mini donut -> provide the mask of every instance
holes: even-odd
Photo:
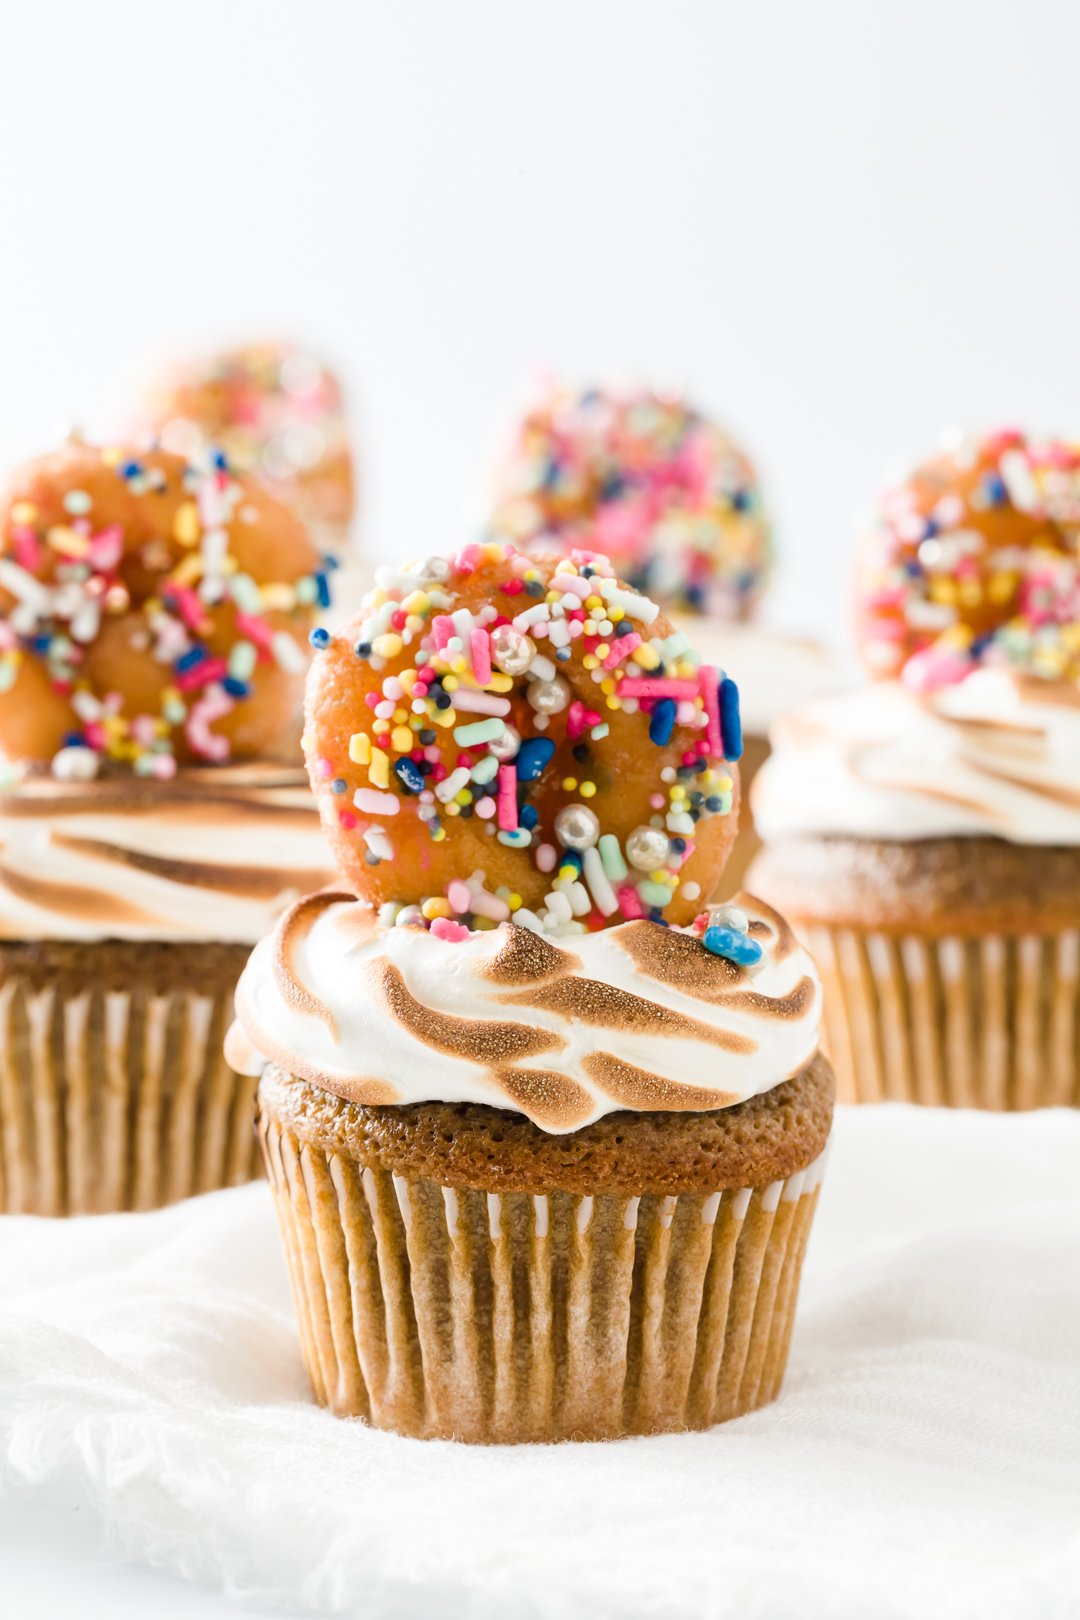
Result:
[[[266,343],[229,350],[175,369],[152,391],[147,412],[150,426],[165,448],[191,458],[208,445],[223,449],[233,469],[254,474],[315,529],[345,529],[353,517],[355,501],[354,474],[346,427],[342,390],[338,379],[312,355],[292,345]]]
[[[761,592],[769,566],[770,534],[753,465],[728,434],[681,399],[644,390],[631,392],[553,390],[536,404],[523,421],[504,471],[491,526],[491,535],[530,550],[561,550],[583,546],[609,555],[618,576],[669,608],[708,613],[731,620],[748,618]]]
[[[915,690],[931,690],[956,682],[980,665],[1006,665],[1026,674],[1080,679],[1080,456],[1075,447],[1054,441],[1036,443],[1011,428],[958,444],[922,466],[883,499],[877,521],[866,540],[861,561],[857,605],[858,633],[863,658],[875,676],[898,677]]]
[[[703,667],[652,601],[618,582],[608,558],[581,550],[564,557],[532,557],[502,543],[487,543],[399,570],[383,568],[356,618],[334,633],[318,628],[306,699],[304,747],[310,776],[338,868],[361,895],[382,908],[384,920],[487,927],[509,917],[552,933],[579,931],[634,917],[690,924],[714,889],[737,827],[738,690],[714,668]]]
[[[55,775],[90,777],[105,765],[165,779],[180,763],[238,760],[274,754],[298,711],[309,657],[307,638],[318,609],[330,603],[326,571],[300,520],[255,481],[232,472],[222,455],[199,466],[161,449],[144,454],[72,442],[18,470],[0,501],[0,748],[10,763],[51,764]]]

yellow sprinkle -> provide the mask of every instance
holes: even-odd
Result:
[[[172,572],[171,579],[181,586],[193,584],[202,577],[204,570],[203,557],[197,553],[189,553],[180,562]]]
[[[611,651],[610,644],[602,642],[597,645],[595,651],[596,657],[600,660],[605,659]]]
[[[684,785],[676,784],[671,786],[669,790],[670,798],[674,801],[679,801],[684,800],[687,796],[687,791]]]
[[[460,683],[454,674],[447,674],[443,680],[443,688],[448,692],[452,692],[458,689]]]
[[[463,675],[468,669],[468,662],[462,654],[458,654],[453,657],[450,666],[451,670],[457,675]]]
[[[390,659],[396,656],[402,651],[403,645],[401,636],[394,632],[387,632],[375,638],[372,644],[372,650],[375,655],[381,658]]]
[[[593,636],[596,632],[596,625],[594,620],[590,619],[586,619],[583,624],[583,631],[586,636]]]
[[[406,723],[408,718],[408,711],[403,708],[397,708],[394,712],[392,719],[398,725],[402,725]]]
[[[421,908],[424,917],[429,920],[433,920],[438,917],[450,917],[451,909],[448,900],[443,897],[432,897],[423,902]]]
[[[639,665],[642,669],[653,670],[660,666],[661,660],[659,654],[648,643],[644,643],[631,654],[631,661]]]
[[[621,622],[625,616],[625,610],[620,607],[612,607],[608,609],[608,619],[614,624]]]
[[[580,791],[583,798],[591,798],[596,794],[597,790],[596,784],[591,781],[581,782]]]
[[[616,711],[622,709],[622,700],[616,696],[609,696],[606,700],[606,707],[610,710]]]
[[[398,677],[407,696],[411,695],[416,679],[416,669],[408,669],[401,672]]]
[[[583,667],[587,670],[592,670],[598,668],[600,661],[595,655],[590,653],[585,655],[582,661]]]
[[[50,546],[68,556],[83,557],[89,555],[89,538],[72,529],[59,525],[49,529],[46,536],[47,542]]]
[[[421,590],[414,590],[404,597],[401,603],[401,610],[408,615],[414,614],[422,615],[429,606],[429,598],[426,592]]]
[[[268,583],[260,586],[264,606],[269,610],[276,611],[290,611],[295,604],[295,593],[292,586],[279,583]]]
[[[609,676],[600,683],[600,689],[604,694],[609,695],[615,692],[617,683],[614,678]]]
[[[371,741],[369,735],[361,732],[351,735],[349,743],[349,759],[355,763],[365,765],[369,763],[371,756]]]
[[[446,729],[460,723],[460,714],[451,708],[443,710],[437,710],[429,717],[436,726]]]
[[[460,815],[460,807],[455,799],[444,805],[444,813],[449,816],[455,817]]]
[[[462,788],[455,796],[455,802],[460,805],[464,806],[472,802],[473,795],[468,788]]]
[[[507,898],[507,904],[512,912],[520,908],[523,902],[520,894],[512,893]]]
[[[34,523],[38,515],[38,508],[34,503],[27,501],[21,501],[14,504],[11,511],[12,521],[20,525],[28,525]]]
[[[201,527],[197,506],[194,501],[185,501],[177,508],[173,523],[173,537],[179,543],[186,546],[194,545],[199,540]]]
[[[594,594],[586,598],[584,604],[586,611],[591,613],[603,610],[604,606],[603,599]]]
[[[433,842],[440,842],[444,840],[446,836],[446,832],[444,828],[440,826],[432,831],[431,836]]]
[[[399,724],[392,730],[391,737],[392,746],[397,753],[409,753],[414,745],[413,733],[407,724]]]
[[[368,770],[369,780],[374,787],[385,790],[389,785],[389,758],[385,751],[373,746],[371,750],[371,758]]]
[[[561,784],[564,791],[569,792],[575,791],[577,787],[577,779],[573,777],[565,777]]]
[[[1009,600],[1016,589],[1017,583],[1017,576],[1013,573],[996,573],[990,578],[987,588],[987,595],[992,603],[1001,604]]]

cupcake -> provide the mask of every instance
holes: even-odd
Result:
[[[737,719],[718,672],[698,667],[652,602],[621,585],[603,556],[532,559],[495,543],[385,577],[358,619],[321,642],[308,684],[304,747],[327,833],[349,887],[301,900],[255,950],[239,984],[227,1061],[258,1080],[259,1128],[296,1297],[303,1349],[317,1399],[332,1410],[403,1434],[481,1442],[602,1438],[709,1426],[774,1399],[784,1373],[801,1267],[831,1122],[833,1074],[818,1050],[820,987],[811,960],[779,916],[750,897],[709,912],[698,900],[714,886],[731,841],[737,780],[725,750]],[[623,659],[607,664],[618,623],[630,623]]]
[[[620,577],[657,600],[710,663],[724,663],[747,695],[741,768],[744,796],[739,835],[725,874],[729,888],[739,887],[758,843],[745,793],[768,752],[768,730],[796,691],[807,696],[837,682],[832,658],[813,642],[767,630],[755,621],[772,564],[771,529],[754,464],[729,434],[683,399],[646,390],[575,392],[562,388],[549,390],[524,417],[504,469],[490,524],[492,534],[529,550],[566,549],[580,545],[606,553]]]
[[[355,481],[340,380],[316,358],[297,346],[281,343],[262,343],[224,351],[178,365],[158,381],[145,407],[144,420],[165,448],[189,458],[209,447],[221,447],[234,469],[257,476],[281,501],[295,509],[323,549],[339,556],[346,550],[349,530],[355,514]]]
[[[875,680],[865,688],[803,704],[776,728],[773,754],[755,785],[755,816],[768,844],[749,874],[754,890],[785,910],[818,959],[825,985],[827,1042],[843,1097],[1011,1109],[1080,1104],[1080,458],[1066,446],[1034,443],[1011,430],[953,447],[887,496],[863,557],[859,601],[861,647]]]
[[[272,763],[296,737],[309,625],[327,589],[318,556],[295,516],[222,462],[198,468],[162,450],[145,456],[72,443],[18,471],[0,505],[0,743],[6,760],[0,819],[0,1209],[55,1215],[147,1207],[254,1175],[251,1084],[230,1073],[219,1055],[233,989],[251,945],[290,901],[326,880],[328,856],[298,765]]]

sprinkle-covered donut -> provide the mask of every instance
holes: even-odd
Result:
[[[1060,442],[1035,443],[1016,430],[1004,430],[975,441],[962,441],[915,471],[907,482],[887,494],[862,557],[858,603],[859,635],[864,658],[876,676],[897,676],[917,690],[931,690],[956,682],[980,665],[1001,665],[1044,677],[1080,678],[1080,452]]]
[[[573,391],[558,388],[539,401],[524,419],[504,471],[491,526],[492,535],[526,549],[548,551],[584,546],[610,556],[618,576],[668,607],[737,619],[748,617],[762,588],[769,564],[769,531],[753,465],[728,434],[681,399],[649,392]]]
[[[74,442],[19,469],[0,502],[0,750],[9,762],[50,763],[56,776],[87,778],[105,764],[161,779],[173,775],[178,763],[236,760],[274,754],[298,711],[309,654],[307,636],[318,610],[330,603],[326,571],[300,520],[253,479],[233,473],[221,453],[200,466],[160,449],[143,454]]]
[[[345,528],[352,518],[355,498],[353,472],[341,387],[336,377],[312,355],[292,345],[268,343],[233,349],[176,369],[153,392],[149,406],[150,424],[164,447],[191,458],[207,445],[222,447],[235,470],[254,473],[311,525]]]
[[[382,907],[384,920],[437,926],[489,926],[510,917],[557,935],[639,917],[689,924],[714,888],[736,831],[737,759],[741,750],[737,689],[719,670],[699,665],[683,634],[675,633],[654,602],[618,582],[608,558],[579,550],[562,557],[531,557],[501,543],[487,543],[403,569],[382,569],[357,618],[334,633],[319,628],[311,635],[318,652],[308,679],[304,744],[309,771],[338,867],[360,894]]]

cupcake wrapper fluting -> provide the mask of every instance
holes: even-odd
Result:
[[[0,983],[0,1211],[58,1215],[149,1209],[198,1193],[247,1181],[262,1174],[253,1126],[255,1081],[235,1074],[222,1057],[222,1041],[232,1013],[233,979],[214,994],[196,994],[183,987],[187,949],[179,948],[176,988],[119,990],[87,985],[84,974],[52,975],[44,985],[10,972]]]
[[[774,1400],[785,1370],[802,1261],[826,1155],[800,1172],[764,1187],[665,1197],[507,1193],[452,1189],[432,1180],[404,1178],[304,1144],[263,1108],[259,1129],[296,1298],[304,1355],[317,1399],[336,1413],[409,1435],[486,1442],[604,1438],[708,1427]]]
[[[1080,930],[1044,934],[992,935],[976,938],[895,935],[808,924],[800,930],[816,960],[824,986],[824,1047],[836,1067],[839,1101],[898,1101],[999,1110],[1018,1110],[1049,1106],[1080,1106]]]

